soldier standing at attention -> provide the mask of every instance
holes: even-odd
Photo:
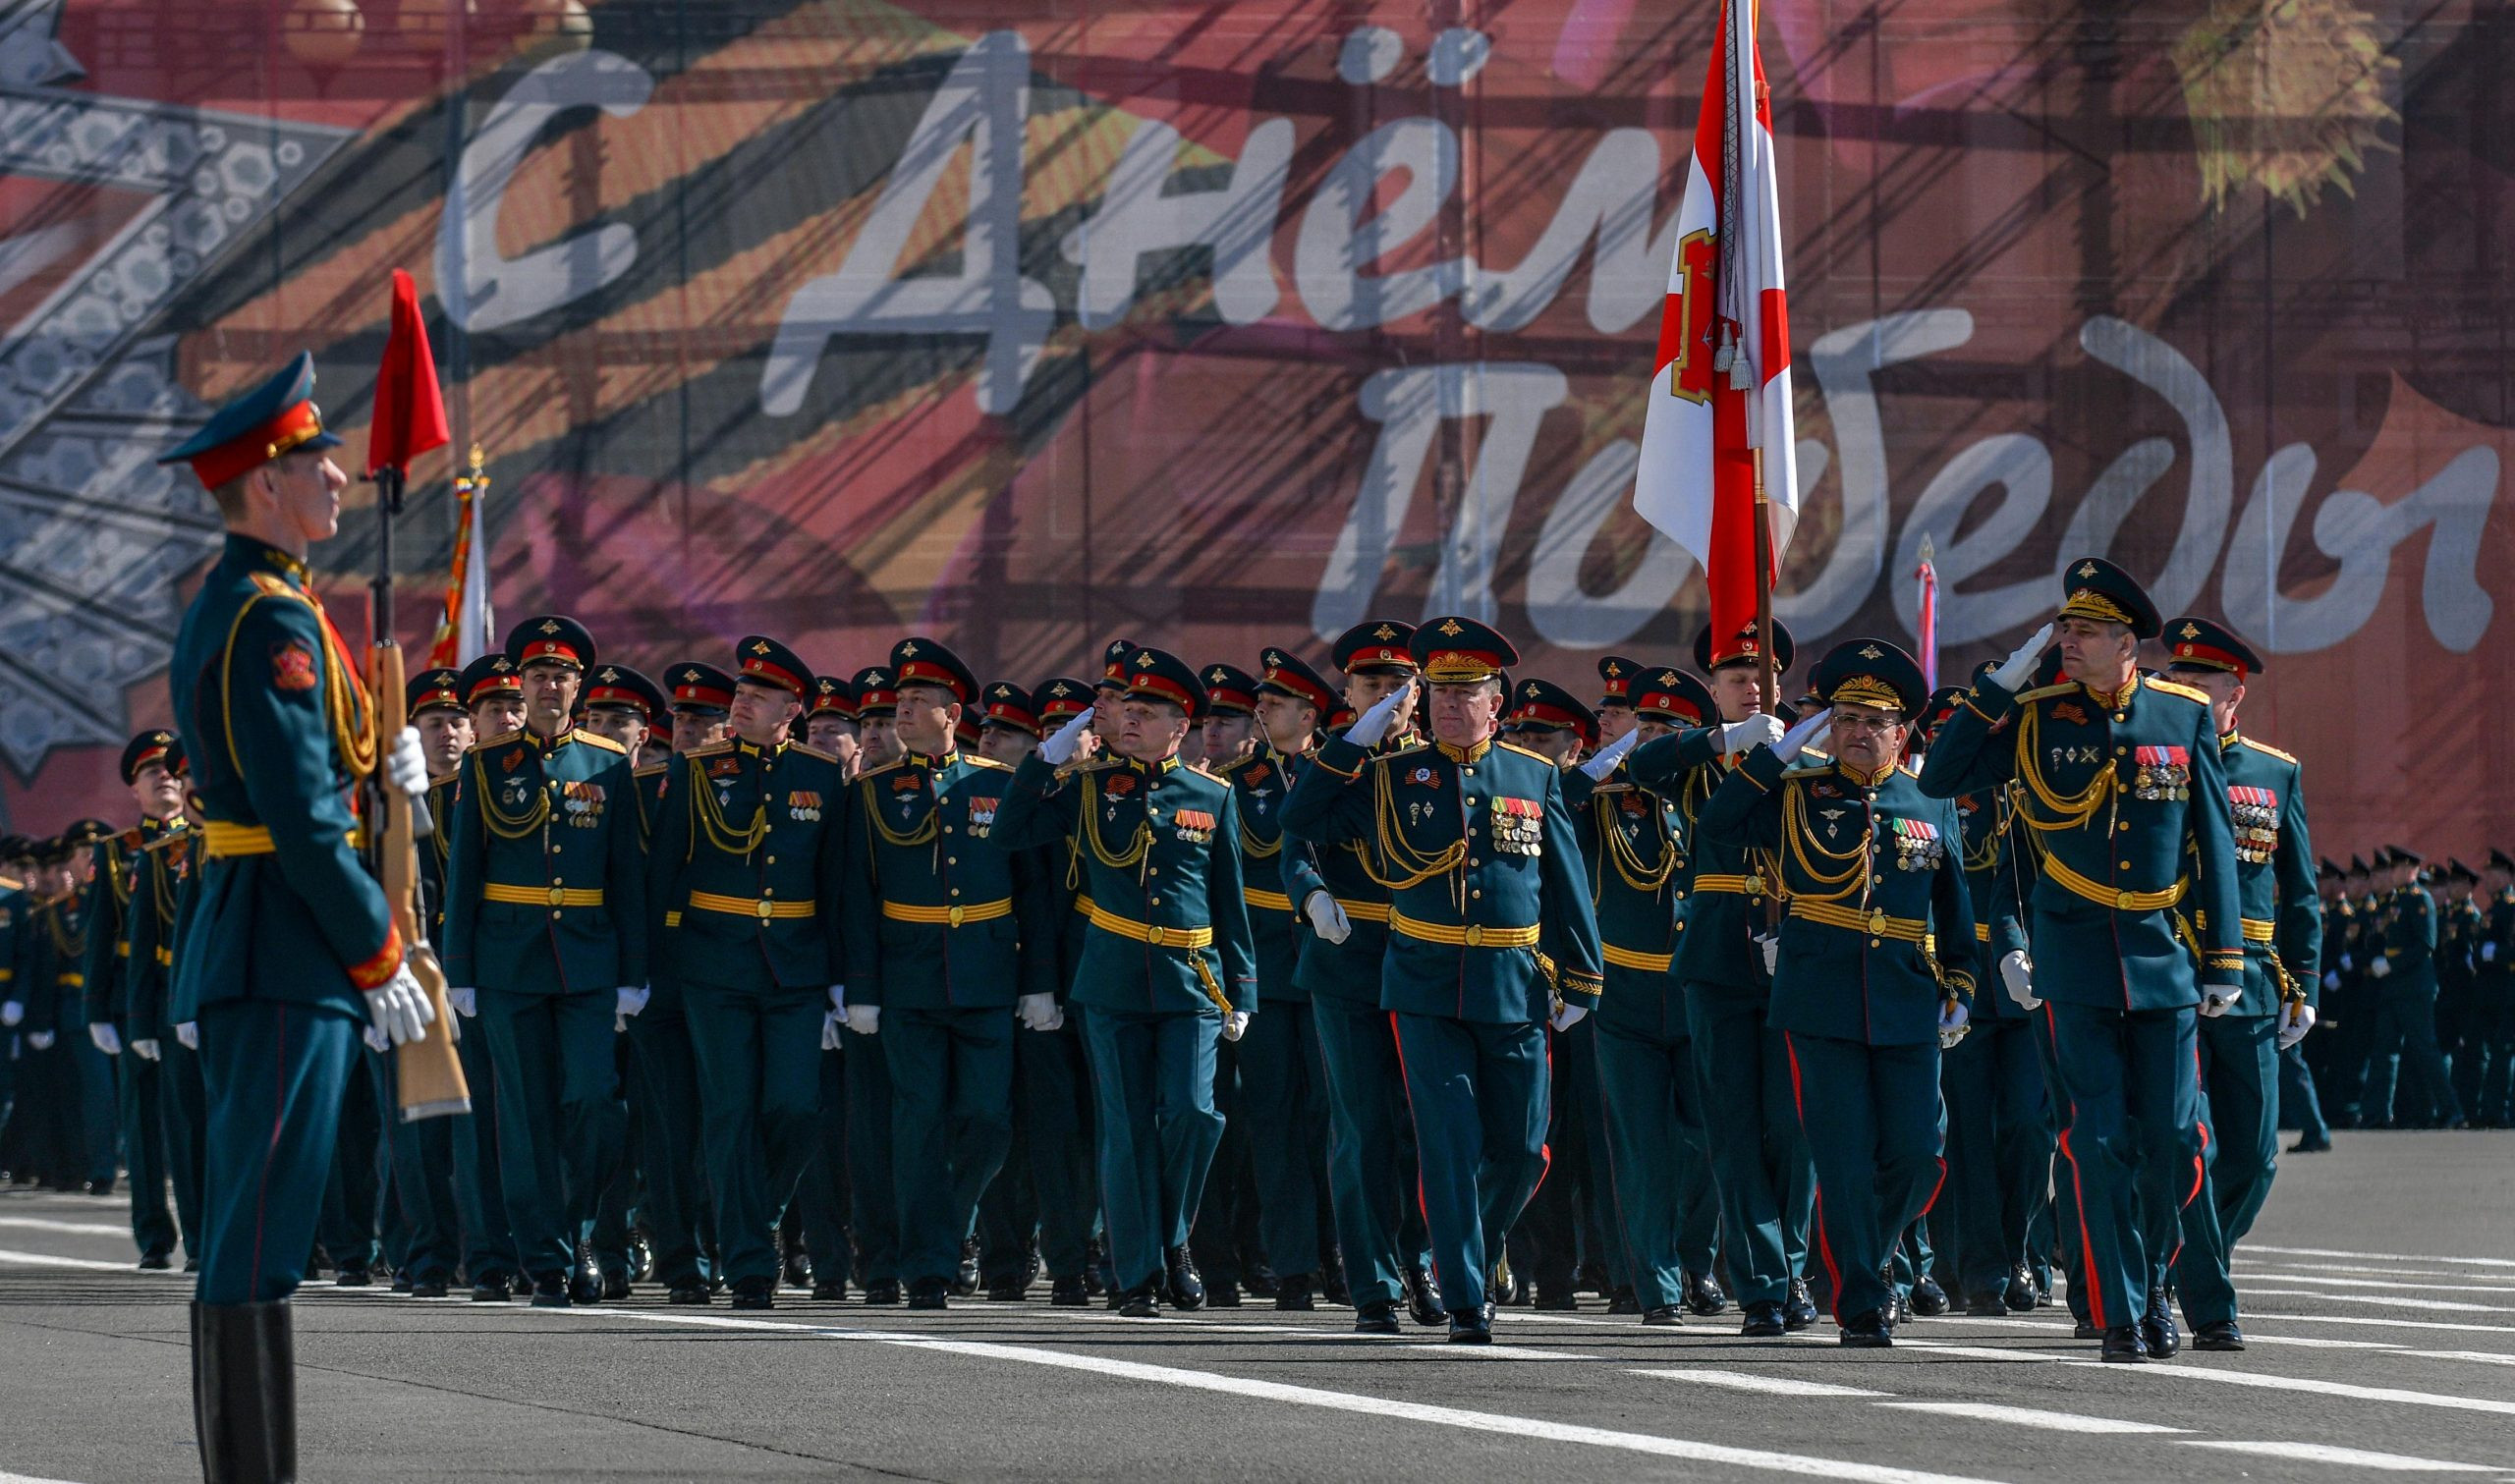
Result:
[[[175,921],[197,835],[179,803],[189,775],[180,740],[169,741],[159,764],[173,782],[179,809],[140,853],[127,923],[130,1051],[156,1066],[159,1135],[188,1271],[196,1270],[201,1234],[204,1108],[195,1027],[178,1027],[169,1017]]]
[[[631,1039],[625,1034],[633,1018],[615,1016],[614,1061],[621,1106],[614,1122],[621,1143],[604,1161],[614,1173],[600,1197],[588,1246],[602,1300],[612,1301],[630,1296],[633,1264],[631,1215],[637,1196],[648,1101]],[[669,749],[655,738],[655,720],[668,716],[668,702],[654,682],[631,667],[606,662],[590,672],[580,700],[581,726],[623,746],[634,780],[647,756]],[[638,823],[642,853],[648,837],[648,823],[642,806]]]
[[[371,1023],[396,1043],[423,1037],[433,1014],[410,969],[384,895],[356,859],[348,789],[381,765],[391,786],[414,798],[425,791],[425,767],[416,731],[380,740],[354,663],[310,586],[306,550],[335,533],[345,476],[324,453],[335,445],[311,400],[312,357],[301,354],[288,369],[224,408],[162,463],[187,460],[215,500],[227,531],[223,550],[187,611],[173,649],[169,688],[203,819],[201,883],[177,962],[172,1019],[197,1023],[208,1129],[201,1271],[193,1313],[196,1417],[206,1477],[234,1481],[292,1480],[296,1470],[294,1361],[287,1298],[303,1278],[359,1028]]]
[[[850,777],[855,774],[859,745],[856,705],[853,688],[845,678],[834,676],[816,676],[806,715],[806,744],[837,758]]]
[[[526,716],[522,730],[481,738],[466,760],[448,847],[445,967],[457,1010],[479,1015],[498,1084],[497,1135],[504,1196],[535,1307],[599,1301],[599,1284],[576,1271],[623,1142],[614,1047],[615,1020],[643,1010],[648,991],[644,866],[630,760],[620,743],[574,725],[571,716],[587,668],[598,661],[592,636],[571,618],[538,615],[509,632],[504,656],[522,678]]]
[[[179,1234],[167,1200],[166,1148],[160,1112],[160,1046],[153,1026],[134,1018],[135,996],[141,966],[130,961],[131,920],[147,852],[171,830],[181,830],[181,785],[167,767],[168,754],[180,746],[173,732],[154,728],[132,737],[123,751],[119,775],[140,810],[140,824],[93,846],[90,905],[84,930],[85,1025],[96,1049],[115,1060],[115,1082],[130,1191],[133,1231],[142,1269],[165,1270]]]
[[[2375,982],[2375,1030],[2364,1110],[2365,1127],[2377,1128],[2426,1125],[2436,1111],[2435,1123],[2448,1127],[2463,1122],[2436,1031],[2438,914],[2422,855],[2394,845],[2384,851],[2390,891],[2378,915],[2376,941],[2370,946],[2366,974]],[[2417,1090],[2401,1089],[2402,1081],[2416,1081]]]
[[[2215,724],[2204,693],[2140,674],[2137,645],[2161,630],[2154,605],[2127,572],[2090,557],[2068,567],[2059,617],[1975,685],[1927,754],[1923,791],[1940,798],[2023,784],[2018,818],[2041,858],[2031,906],[2035,970],[2008,981],[2012,998],[2040,1000],[2065,1111],[2059,1148],[2082,1229],[2091,1325],[2101,1332],[2103,1360],[2134,1363],[2176,1353],[2181,1340],[2162,1294],[2169,1252],[2153,1248],[2158,1212],[2175,1210],[2200,1176],[2197,1018],[2205,1004],[2215,1014],[2242,997],[2245,969],[2233,838]],[[2057,627],[2064,681],[2020,692]]]
[[[1889,1264],[1897,1237],[1927,1209],[1944,1175],[1939,1069],[1940,1049],[1964,1032],[1979,956],[1955,807],[1925,796],[1901,764],[1909,726],[1928,698],[1921,669],[1902,649],[1882,640],[1854,638],[1829,651],[1811,677],[1824,708],[1803,716],[1777,744],[1759,746],[1726,778],[1699,816],[1703,838],[1776,854],[1789,912],[1775,957],[1769,1022],[1784,1034],[1792,1095],[1807,1129],[1817,1178],[1816,1217],[1842,1345],[1863,1347],[1891,1346],[1895,1300]],[[1803,745],[1829,726],[1833,756],[1800,761]]]
[[[865,1288],[864,1301],[872,1305],[898,1304],[902,1299],[900,1229],[893,1157],[892,1093],[886,1061],[878,1045],[850,1028],[843,1011],[833,1007],[825,1034],[832,1046],[853,1054],[844,1061],[843,1122],[849,1207],[859,1280]],[[900,760],[906,753],[897,737],[895,678],[886,665],[861,669],[850,682],[857,704],[859,750],[854,770],[857,777]],[[843,962],[832,966],[843,974]]]
[[[472,1115],[456,1124],[453,1134],[454,1189],[464,1233],[464,1264],[475,1302],[510,1302],[519,1287],[531,1294],[506,1204],[498,1142],[497,1077],[486,1034],[461,1034],[456,1047],[473,1105]],[[462,669],[455,686],[471,724],[460,733],[464,753],[480,738],[520,732],[525,722],[522,678],[502,651],[479,656]],[[435,941],[443,947],[446,903],[445,867],[458,801],[463,798],[461,752],[450,763],[450,776],[436,780],[437,754],[431,752],[430,815],[435,828],[420,859]],[[448,995],[453,1009],[467,1019],[477,1011],[476,998]],[[415,712],[414,721],[428,738],[428,726]]]
[[[786,645],[756,634],[739,641],[729,740],[681,756],[653,834],[653,899],[667,969],[684,992],[699,1078],[703,1135],[722,1265],[738,1309],[770,1309],[782,1263],[775,1232],[814,1148],[824,1006],[843,1005],[837,974],[843,867],[842,770],[836,759],[789,741],[811,682],[810,670]]]
[[[1398,691],[1371,705],[1343,737],[1324,743],[1286,806],[1286,831],[1323,845],[1362,841],[1367,869],[1392,892],[1381,1005],[1394,1018],[1407,1094],[1418,1132],[1422,1197],[1453,1343],[1491,1343],[1490,1263],[1544,1173],[1548,1092],[1544,1029],[1567,1029],[1596,1005],[1602,980],[1597,933],[1556,767],[1543,757],[1495,741],[1505,700],[1502,671],[1518,657],[1500,633],[1467,617],[1443,617],[1416,630],[1410,648],[1429,690],[1433,744],[1376,757],[1370,754],[1404,704]]]
[[[1099,1120],[1101,1184],[1117,1290],[1128,1317],[1158,1317],[1161,1297],[1186,1310],[1202,1305],[1203,1288],[1187,1251],[1188,1232],[1222,1127],[1212,1102],[1216,1037],[1240,1038],[1257,1007],[1256,972],[1244,901],[1237,813],[1229,785],[1183,764],[1179,751],[1202,693],[1197,671],[1167,652],[1144,647],[1130,654],[1114,758],[1061,778],[1057,770],[1077,753],[1093,711],[1074,716],[1016,771],[990,838],[1005,851],[1059,847],[1076,852],[1084,873],[1088,936],[1072,998],[1083,1006]]]
[[[2280,1054],[2303,1039],[2315,1020],[2321,944],[2320,909],[2298,759],[2240,733],[2237,716],[2248,679],[2264,669],[2259,656],[2235,634],[2209,620],[2189,616],[2167,627],[2171,676],[2209,697],[2232,814],[2246,964],[2243,995],[2198,1024],[2204,1098],[2211,1136],[2205,1151],[2205,1189],[2183,1209],[2176,1284],[2197,1350],[2243,1350],[2231,1271],[2232,1254],[2267,1199],[2278,1150]]]

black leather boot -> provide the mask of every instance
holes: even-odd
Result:
[[[290,1308],[284,1301],[234,1305],[194,1304],[196,1418],[205,1484],[293,1484],[297,1471],[296,1400]]]

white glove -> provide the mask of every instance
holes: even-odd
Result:
[[[2242,986],[2204,986],[2205,1000],[2198,1013],[2204,1017],[2217,1017],[2225,1015],[2242,997]]]
[[[615,1017],[622,1020],[639,1015],[648,1004],[650,997],[650,988],[641,985],[623,985],[616,989]]]
[[[176,1039],[189,1050],[197,1051],[199,1043],[198,1025],[196,1021],[179,1022],[175,1027]]]
[[[1783,724],[1775,717],[1759,711],[1740,722],[1726,724],[1721,727],[1721,748],[1724,753],[1741,753],[1760,744],[1769,744],[1779,742],[1785,734]]]
[[[55,1035],[52,1031],[33,1031],[27,1034],[27,1041],[29,1047],[37,1052],[49,1050],[54,1045]]]
[[[0,1004],[0,1027],[16,1027],[24,1019],[25,1010],[23,1003],[12,1000]]]
[[[1638,727],[1603,747],[1593,756],[1580,765],[1580,770],[1593,781],[1604,780],[1622,759],[1640,741],[1640,732]]]
[[[2371,977],[2379,979],[2389,976],[2391,970],[2389,959],[2378,958],[2371,962],[2368,972]]]
[[[425,758],[419,735],[415,728],[406,726],[396,737],[383,764],[387,779],[397,791],[413,800],[422,799],[426,794],[428,779]]]
[[[364,993],[374,1029],[384,1034],[393,1045],[423,1040],[426,1034],[426,1026],[434,1020],[434,1011],[406,962],[386,984]]]
[[[844,1013],[848,1028],[858,1034],[869,1036],[877,1033],[880,1014],[880,1006],[848,1006]]]
[[[2284,1050],[2301,1040],[2317,1021],[2317,1013],[2314,1007],[2300,1003],[2288,1003],[2281,1007],[2276,1033],[2277,1049]]]
[[[475,1017],[477,1013],[476,990],[470,987],[448,988],[447,995],[449,1006],[462,1017]]]
[[[2015,692],[2032,674],[2040,657],[2050,641],[2054,631],[2054,625],[2048,621],[1986,677],[2005,690]]]
[[[1559,1033],[1567,1031],[1586,1017],[1589,1013],[1586,1007],[1567,1003],[1557,1005],[1548,1020],[1549,1026]]]
[[[2342,970],[2355,970],[2354,958],[2351,953],[2344,951],[2340,956],[2338,961],[2339,966]]]
[[[1786,764],[1796,759],[1804,749],[1821,733],[1830,728],[1831,719],[1830,706],[1813,712],[1792,725],[1772,748],[1776,758]]]
[[[2494,962],[2497,957],[2498,945],[2494,940],[2483,944],[2480,953],[2480,962]]]
[[[2012,950],[2000,957],[1998,969],[2009,997],[2023,1010],[2030,1012],[2040,1008],[2042,1002],[2032,993],[2032,964],[2024,951]]]
[[[1022,995],[1017,1002],[1017,1010],[1022,1023],[1027,1029],[1042,1032],[1054,1031],[1062,1026],[1063,1020],[1062,1011],[1051,992]]]
[[[844,984],[831,984],[827,991],[832,1011],[843,1017],[847,1009]]]
[[[2327,971],[2322,977],[2322,987],[2327,991],[2336,992],[2340,986],[2340,973],[2336,970]]]
[[[1236,1042],[1242,1038],[1250,1021],[1250,1013],[1243,1011],[1234,1011],[1225,1016],[1220,1031],[1222,1038],[1227,1041]]]
[[[1052,767],[1062,766],[1073,759],[1080,747],[1082,737],[1090,727],[1096,707],[1087,707],[1068,721],[1040,744],[1037,755]]]
[[[838,1011],[831,1011],[824,1014],[820,1045],[823,1051],[840,1050],[842,1017]]]
[[[1350,920],[1341,906],[1326,891],[1313,891],[1304,902],[1304,911],[1317,937],[1332,944],[1342,944],[1351,936],[1352,928]]]
[[[121,1055],[122,1044],[118,1033],[114,1026],[106,1022],[90,1022],[87,1026],[91,1041],[98,1050],[109,1057]]]
[[[385,1032],[371,1024],[362,1030],[362,1038],[370,1051],[382,1054],[389,1050],[391,1043]]]
[[[1363,712],[1344,735],[1344,740],[1364,747],[1375,746],[1386,735],[1400,706],[1411,692],[1414,683],[1411,679],[1408,683],[1391,691]]]
[[[161,1060],[161,1051],[159,1042],[153,1038],[135,1038],[130,1044],[131,1051],[140,1058],[153,1063]]]
[[[1756,938],[1767,975],[1776,972],[1779,947],[1778,935],[1773,934],[1763,934]]]
[[[1937,1025],[1940,1046],[1942,1050],[1950,1049],[1961,1040],[1966,1033],[1970,1018],[1968,1007],[1961,1001],[1944,1002]]]

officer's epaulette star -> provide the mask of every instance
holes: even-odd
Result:
[[[633,777],[643,779],[663,775],[669,771],[670,764],[667,760],[639,766],[633,770]]]
[[[2200,689],[2171,681],[2149,678],[2143,681],[2144,687],[2163,694],[2172,695],[2208,706],[2211,704],[2210,696]]]
[[[525,736],[525,732],[520,728],[498,734],[475,742],[470,750],[475,751],[484,751],[521,741]]]
[[[2034,688],[2018,694],[2014,699],[2020,704],[2040,699],[2077,693],[2083,688],[2078,681],[2064,681],[2054,685]]]
[[[692,758],[708,757],[732,751],[735,745],[730,740],[695,748],[683,755]]]
[[[789,750],[795,753],[824,761],[834,765],[843,765],[842,760],[833,754],[813,747],[804,742],[790,742],[788,745]]]
[[[570,739],[583,744],[589,745],[625,756],[627,751],[625,745],[608,737],[580,728],[570,730]]]
[[[2236,740],[2237,743],[2291,765],[2300,765],[2297,757],[2290,753],[2246,736],[2239,736]]]
[[[1518,744],[1497,739],[1493,744],[1496,749],[1517,753],[1534,758],[1551,768],[1558,766],[1552,759]]]

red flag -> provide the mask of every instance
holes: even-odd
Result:
[[[433,357],[420,313],[415,283],[408,271],[395,268],[392,275],[392,299],[388,339],[376,385],[366,471],[370,477],[385,467],[407,470],[414,457],[448,443],[450,435]]]

